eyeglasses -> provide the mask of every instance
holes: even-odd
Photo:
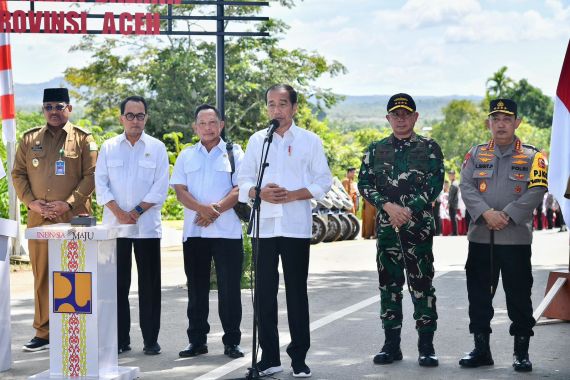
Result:
[[[54,110],[61,112],[62,111],[66,109],[69,105],[67,104],[58,104],[54,106],[50,104],[46,105],[45,105],[42,107],[44,111],[50,112]]]
[[[145,113],[140,113],[136,114],[130,113],[128,113],[123,115],[128,121],[131,121],[135,119],[135,117],[138,121],[142,121],[145,119],[146,115]]]
[[[389,116],[395,119],[396,119],[406,120],[410,118],[414,115],[413,111],[412,113],[399,113],[391,112],[390,111]]]

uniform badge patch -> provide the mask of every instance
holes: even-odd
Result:
[[[544,187],[548,187],[548,178],[547,180],[548,175],[546,166],[546,162],[541,152],[535,154],[530,173],[529,184],[528,188],[539,186]]]
[[[35,157],[32,161],[33,168],[34,167],[38,167],[39,165],[39,160],[36,158]]]
[[[482,193],[486,192],[487,188],[487,184],[484,180],[479,183],[479,191]]]
[[[519,185],[516,185],[514,189],[515,193],[521,193],[522,189],[523,188]]]
[[[97,151],[98,149],[97,143],[95,142],[90,142],[89,145],[89,150],[92,151]]]

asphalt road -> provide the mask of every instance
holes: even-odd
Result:
[[[361,240],[320,244],[312,248],[309,281],[309,293],[311,314],[312,346],[306,359],[315,379],[478,379],[530,378],[570,379],[570,323],[558,323],[536,326],[529,353],[535,369],[531,374],[517,374],[511,369],[513,339],[507,334],[509,323],[501,284],[495,298],[495,314],[491,344],[496,365],[487,368],[463,369],[457,365],[459,358],[472,349],[472,338],[468,331],[467,299],[464,270],[467,248],[466,237],[436,237],[434,245],[436,276],[435,283],[439,318],[435,346],[440,362],[440,367],[427,369],[417,366],[417,335],[415,331],[409,294],[405,293],[402,347],[405,360],[388,366],[377,366],[372,363],[372,356],[382,347],[383,335],[379,318],[379,295],[375,265],[375,240]],[[180,245],[164,248],[162,259],[162,322],[159,340],[163,350],[161,355],[150,357],[142,354],[142,339],[138,325],[138,306],[136,286],[131,291],[132,320],[131,341],[133,350],[120,356],[120,365],[140,367],[142,379],[221,379],[242,378],[251,360],[249,355],[242,359],[232,360],[223,355],[222,332],[217,313],[217,292],[210,292],[210,316],[209,353],[195,358],[180,359],[177,352],[187,345],[186,292]],[[0,374],[1,379],[21,379],[48,369],[48,352],[24,353],[20,347],[33,336],[32,324],[33,308],[30,271],[12,274],[12,348],[14,364],[11,370]],[[533,249],[533,306],[537,306],[542,300],[549,271],[568,268],[568,233],[542,231],[535,234]],[[274,378],[290,379],[289,369],[290,361],[284,350],[289,340],[283,283],[279,295],[279,327],[281,334],[281,359],[285,371]],[[242,346],[249,354],[251,350],[252,312],[250,292],[244,290],[241,297],[244,310],[242,325]]]

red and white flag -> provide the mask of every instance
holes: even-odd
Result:
[[[14,107],[14,93],[12,73],[12,65],[10,39],[9,33],[0,33],[0,104],[2,120],[2,133],[4,144],[11,142],[15,142],[16,138],[15,105]],[[6,0],[0,0],[0,11],[7,11],[7,4]]]
[[[565,222],[570,225],[570,200],[564,197],[570,175],[570,42],[569,42],[564,61],[557,89],[555,103],[553,120],[551,134],[550,157],[549,164],[549,192],[551,192],[560,204]]]

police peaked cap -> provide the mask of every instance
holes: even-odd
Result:
[[[500,112],[511,115],[517,116],[517,104],[513,100],[504,98],[495,99],[490,101],[489,115]]]
[[[52,102],[63,102],[68,103],[70,102],[69,93],[67,88],[46,88],[48,89],[44,89],[43,99],[43,103]]]

